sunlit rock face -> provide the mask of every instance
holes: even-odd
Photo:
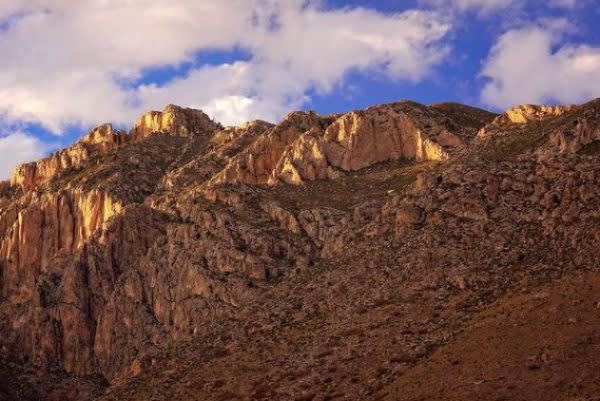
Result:
[[[80,190],[70,190],[57,193],[40,194],[34,193],[28,194],[22,201],[28,204],[15,204],[0,217],[0,228],[3,234],[2,247],[2,257],[13,262],[5,266],[15,268],[6,270],[18,272],[35,265],[35,270],[44,270],[48,265],[51,258],[60,250],[71,252],[82,246],[85,241],[108,220],[120,211],[121,206],[100,190],[96,190],[86,193]],[[8,285],[9,288],[15,288],[19,285]],[[11,275],[4,275],[5,279]]]
[[[99,189],[87,193],[80,190],[65,190],[57,193],[28,192],[18,202],[14,203],[0,213],[0,240],[1,297],[5,300],[0,312],[9,324],[11,335],[4,338],[3,344],[11,344],[23,353],[33,363],[40,366],[57,366],[77,374],[87,374],[95,370],[95,362],[88,345],[93,339],[93,324],[87,312],[91,294],[87,293],[87,284],[96,281],[84,271],[79,270],[79,265],[71,257],[83,251],[84,246],[110,219],[121,211],[121,205]]]
[[[292,112],[287,115],[275,126],[271,128],[258,138],[246,149],[232,159],[223,170],[210,181],[214,184],[236,182],[254,185],[261,184],[267,184],[271,179],[273,172],[287,148],[305,132],[314,129],[323,129],[325,125],[320,116],[313,112]]]
[[[358,112],[351,112],[338,118],[321,133],[313,131],[305,133],[293,143],[280,160],[269,183],[273,184],[282,181],[292,184],[301,184],[304,180],[311,181],[324,178],[334,178],[340,174],[335,171],[356,171],[380,162],[403,159],[419,161],[436,161],[449,159],[452,153],[462,148],[464,144],[457,132],[453,132],[441,125],[439,117],[433,111],[408,103],[402,103],[391,105],[384,105]]]
[[[551,155],[557,151],[561,153],[576,153],[589,144],[600,139],[600,125],[596,113],[595,105],[599,103],[597,99],[584,105],[549,106],[543,105],[521,105],[510,109],[497,117],[489,124],[480,129],[477,135],[478,140],[497,139],[501,140],[508,135],[514,137],[520,136],[523,141],[528,142],[527,138],[538,137],[543,145],[537,150],[541,154]]]
[[[80,166],[87,160],[94,156],[112,151],[130,141],[139,141],[154,133],[161,133],[187,137],[202,133],[209,134],[221,127],[200,110],[186,109],[176,106],[168,105],[163,112],[150,112],[141,117],[128,136],[124,131],[114,129],[111,124],[104,124],[94,129],[72,146],[53,154],[47,158],[39,161],[18,166],[14,171],[10,179],[10,184],[27,190],[32,189],[48,181],[67,170]]]
[[[78,167],[92,156],[108,152],[118,148],[127,141],[127,136],[123,130],[115,130],[111,124],[105,124],[96,128],[91,131],[79,141],[73,145],[54,154],[45,159],[36,162],[19,165],[14,171],[10,179],[10,185],[21,187],[25,190],[32,189],[50,180],[68,169]]]
[[[550,117],[555,117],[560,116],[572,110],[575,106],[571,105],[565,106],[558,106],[536,105],[527,104],[517,106],[506,111],[506,116],[512,123],[525,123]]]
[[[136,123],[130,133],[132,140],[136,141],[144,138],[154,133],[160,133],[188,137],[198,134],[205,133],[209,133],[219,128],[219,124],[213,121],[203,112],[199,110],[190,109],[186,109],[173,105],[168,105],[162,112],[158,111],[151,111],[142,116]]]
[[[463,128],[445,126],[445,117],[432,108],[409,102],[377,106],[363,111],[354,111],[347,114],[321,117],[313,113],[293,113],[287,116],[273,129],[230,163],[212,182],[217,183],[234,182],[275,185],[279,183],[297,184],[318,179],[339,177],[341,172],[355,171],[380,162],[403,159],[419,161],[446,160],[466,146],[462,138],[466,132]]]
[[[496,117],[493,122],[482,128],[478,133],[478,138],[485,138],[500,133],[506,132],[511,124],[524,125],[541,121],[545,119],[559,117],[573,110],[576,106],[571,105],[561,106],[533,105],[528,104],[513,107]]]

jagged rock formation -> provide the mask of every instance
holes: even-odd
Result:
[[[289,146],[305,132],[318,128],[323,129],[328,120],[322,121],[320,116],[313,112],[293,112],[284,117],[282,121],[257,139],[246,149],[239,154],[218,174],[212,180],[213,184],[237,182],[253,185],[269,183],[276,167],[284,151]]]
[[[561,116],[570,111],[576,106],[548,106],[542,105],[540,106],[527,104],[514,107],[508,110],[494,119],[491,124],[482,128],[478,133],[478,138],[485,138],[494,135],[505,134],[511,131],[510,127],[527,125],[527,123],[533,123]]]
[[[574,115],[558,127],[555,128],[550,139],[550,143],[553,147],[558,149],[561,153],[574,153],[579,151],[596,140],[600,139],[600,124],[598,120],[598,114],[596,110],[588,109]]]
[[[523,124],[533,121],[540,121],[549,117],[558,117],[572,110],[575,106],[571,105],[567,106],[558,106],[536,105],[526,104],[528,105],[520,105],[506,111],[500,118],[507,117],[511,122]]]
[[[18,166],[14,171],[10,179],[10,184],[14,186],[19,186],[24,190],[30,190],[41,184],[45,183],[64,171],[81,165],[92,156],[108,152],[117,148],[127,141],[127,137],[123,131],[114,130],[112,124],[106,124],[96,128],[90,132],[79,141],[73,145],[56,153],[45,159],[39,161]]]
[[[0,257],[2,261],[2,271],[1,290],[3,302],[2,314],[6,332],[4,339],[7,343],[18,344],[31,362],[45,366],[51,361],[55,361],[67,371],[77,374],[89,374],[96,366],[88,345],[92,340],[90,331],[93,324],[85,314],[92,288],[100,290],[93,278],[82,276],[83,272],[72,259],[110,218],[120,212],[121,206],[101,191],[93,190],[87,193],[76,190],[49,194],[28,193],[19,200],[25,204],[15,204],[3,212],[0,227],[2,238],[0,245]],[[84,286],[89,279],[92,287]]]
[[[224,171],[213,179],[213,183],[239,182],[253,185],[260,184],[275,185],[280,182],[297,185],[318,179],[332,179],[340,176],[339,171],[356,171],[380,162],[404,159],[420,161],[437,160],[446,160],[464,147],[464,138],[468,136],[469,128],[450,123],[447,117],[433,107],[428,108],[411,102],[402,102],[394,104],[377,106],[364,110],[322,118],[313,113],[291,113],[278,125],[246,151],[241,153]]]
[[[600,130],[597,112],[594,107],[562,106],[541,106],[525,105],[513,108],[495,118],[492,123],[482,128],[478,133],[477,138],[485,142],[499,144],[503,142],[512,141],[516,138],[526,145],[536,141],[543,141],[545,145],[541,147],[540,151],[551,155],[557,151],[564,153],[574,153],[600,138]]]
[[[257,120],[240,127],[223,128],[201,112],[174,106],[142,116],[129,135],[105,125],[92,131],[78,143],[42,161],[18,167],[10,182],[0,183],[0,399],[72,400],[101,396],[103,400],[181,399],[257,399],[300,400],[351,399],[419,399],[435,397],[488,396],[495,381],[506,381],[502,396],[517,400],[524,384],[536,382],[529,399],[593,395],[597,362],[579,349],[568,349],[555,336],[547,339],[557,351],[536,348],[534,336],[524,336],[530,355],[519,354],[497,375],[498,355],[486,353],[485,365],[476,370],[476,353],[469,354],[466,376],[484,371],[494,379],[467,376],[464,380],[481,381],[476,390],[413,384],[431,381],[428,371],[444,382],[440,368],[445,355],[452,355],[450,370],[463,372],[456,351],[470,342],[465,334],[483,327],[476,338],[494,342],[486,326],[498,330],[494,316],[503,313],[502,304],[519,307],[548,298],[548,314],[561,297],[536,295],[542,291],[561,294],[561,280],[576,288],[584,284],[576,277],[585,271],[587,282],[597,284],[600,206],[598,145],[600,117],[600,100],[583,105],[553,108],[522,106],[500,116],[453,102],[427,106],[405,101],[324,117],[312,112],[292,112],[275,125]],[[585,326],[596,306],[588,298],[572,304],[573,330],[561,326],[561,336],[593,349],[599,341]],[[576,391],[550,380],[568,372],[561,361],[579,367],[580,385]],[[539,381],[531,371],[547,372],[548,381]],[[506,330],[506,338],[520,339],[517,332]]]
[[[149,112],[141,117],[135,124],[130,133],[131,138],[135,141],[140,140],[154,133],[164,133],[186,137],[190,137],[196,134],[213,132],[220,126],[210,119],[206,114],[199,110],[190,109],[186,109],[173,105],[168,105],[162,112],[156,111]]]

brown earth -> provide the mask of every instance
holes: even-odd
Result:
[[[427,361],[400,378],[390,389],[390,399],[417,400],[558,400],[600,400],[600,360],[597,356],[600,348],[600,306],[597,300],[600,289],[600,273],[569,275],[555,282],[505,296],[494,306],[477,316],[466,331],[450,344],[439,349]]]
[[[524,105],[499,116],[454,102],[426,106],[406,101],[323,118],[313,112],[292,112],[276,125],[260,121],[225,129],[199,111],[172,106],[143,116],[128,135],[103,125],[71,147],[44,160],[17,168],[11,180],[0,184],[0,400],[488,400],[595,400],[599,394],[598,358],[600,305],[598,261],[600,209],[600,104],[598,100],[580,106],[554,107]]]

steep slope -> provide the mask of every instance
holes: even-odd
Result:
[[[75,145],[39,162],[17,167],[6,187],[13,197],[7,197],[0,214],[0,254],[2,302],[0,313],[3,317],[3,344],[9,350],[35,366],[46,369],[60,368],[69,373],[81,375],[99,372],[93,348],[98,316],[114,286],[123,262],[141,255],[155,236],[154,232],[139,229],[146,222],[153,223],[155,219],[153,210],[133,207],[155,191],[164,174],[180,155],[170,150],[174,147],[183,148],[189,143],[176,131],[170,136],[159,135],[138,139],[121,131],[116,133],[109,124],[93,130]],[[102,267],[86,260],[97,242],[111,261]],[[140,214],[142,218],[122,227],[109,225],[109,221],[117,225],[125,210]],[[170,106],[164,114],[178,109],[178,118],[192,112]],[[188,119],[181,120],[170,118],[170,125],[188,124]],[[197,119],[200,112],[193,111]]]
[[[128,139],[123,131],[115,131],[111,124],[106,124],[94,129],[75,144],[54,154],[47,158],[39,161],[22,165],[16,168],[10,179],[10,185],[20,187],[24,190],[30,190],[50,180],[60,174],[69,169],[78,167],[93,156],[111,151],[122,145]]]
[[[443,102],[441,103],[432,104],[430,107],[444,114],[453,120],[461,126],[477,130],[482,127],[492,122],[498,115],[488,111],[461,104],[452,102]]]
[[[441,348],[425,363],[409,372],[395,383],[389,393],[403,393],[406,400],[439,400],[498,399],[517,400],[596,399],[600,393],[600,384],[598,377],[600,362],[595,354],[600,340],[598,331],[600,306],[596,300],[600,285],[600,275],[596,273],[571,275],[522,294],[511,294],[500,300],[497,305],[482,313],[470,324],[470,328],[449,345]]]
[[[397,103],[377,106],[364,110],[322,118],[314,113],[290,113],[283,121],[241,153],[221,172],[211,182],[216,184],[234,182],[275,185],[281,182],[298,185],[310,180],[339,178],[341,172],[356,171],[380,162],[405,159],[419,161],[446,160],[464,148],[466,139],[472,137],[473,127],[460,125],[435,108],[405,101]]]
[[[0,397],[30,399],[91,399],[110,385],[102,400],[183,399],[276,399],[280,400],[460,398],[489,393],[429,386],[424,393],[402,380],[428,381],[428,372],[438,372],[439,356],[460,351],[482,324],[486,334],[498,323],[488,317],[506,305],[527,305],[543,287],[563,278],[573,288],[583,285],[576,277],[582,271],[597,280],[596,251],[600,243],[598,225],[600,164],[595,149],[600,101],[562,108],[523,106],[499,116],[466,106],[449,103],[427,106],[405,101],[323,118],[313,112],[292,112],[276,125],[256,120],[241,127],[222,128],[199,111],[168,106],[162,113],[152,112],[141,118],[129,134],[112,135],[107,127],[99,130],[114,139],[57,169],[34,168],[52,173],[13,175],[33,177],[0,185],[0,297],[2,366]],[[596,324],[587,300],[577,321],[561,335],[577,340]],[[589,395],[594,389],[590,373],[578,390],[555,385],[559,396]],[[589,352],[575,354],[576,363],[593,366]],[[529,399],[543,399],[544,385],[532,388]],[[525,373],[519,386],[525,386],[537,377]],[[482,371],[496,364],[491,353]],[[597,338],[589,337],[586,347],[597,347]],[[505,338],[520,338],[519,332],[508,331]],[[530,349],[516,350],[515,361]],[[35,380],[30,371],[47,375]],[[548,375],[558,377],[563,366]],[[23,387],[2,384],[30,383]],[[526,342],[540,337],[532,333]]]
[[[461,399],[481,399],[469,388],[445,388],[446,378],[459,380],[453,374],[436,370],[434,351],[445,346],[468,347],[474,338],[471,332],[488,313],[509,308],[515,302],[543,300],[544,284],[562,278],[573,281],[573,290],[581,304],[581,313],[560,308],[554,318],[569,325],[562,334],[592,349],[598,346],[598,337],[588,336],[599,328],[593,289],[576,289],[587,284],[576,278],[577,272],[594,271],[589,280],[597,280],[596,250],[600,242],[598,230],[597,158],[577,155],[541,163],[522,156],[519,160],[506,161],[492,168],[484,164],[453,166],[440,174],[436,169],[418,179],[414,187],[387,186],[400,193],[382,204],[369,203],[349,213],[327,208],[310,209],[310,215],[327,216],[328,226],[315,228],[334,255],[258,296],[264,301],[239,310],[235,316],[212,331],[157,357],[149,370],[125,386],[114,388],[103,400],[196,399],[216,400],[231,399],[387,399],[394,400],[455,397]],[[594,395],[595,353],[582,351],[570,356],[569,362],[546,374],[559,381],[561,372],[577,364],[587,367],[581,372],[581,386],[574,388],[565,382],[539,386],[538,375],[530,374],[515,379],[516,371],[504,383],[509,387],[498,395],[509,395],[507,399],[548,399],[548,395],[559,398]],[[520,331],[506,335],[515,341],[546,343],[550,346],[560,340],[548,338],[543,330],[520,337]],[[512,347],[511,364],[518,363],[527,374],[529,358],[539,350]],[[485,355],[485,377],[471,380],[497,380],[493,367],[503,360]],[[519,319],[527,323],[538,309],[524,309]],[[482,353],[473,348],[459,363],[475,360]],[[411,377],[424,383],[437,382],[438,386],[420,387],[410,383]],[[514,302],[512,294],[524,291],[522,298]],[[498,333],[493,327],[485,329],[487,333]],[[527,396],[518,396],[525,387]]]

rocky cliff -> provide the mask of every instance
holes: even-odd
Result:
[[[507,330],[506,337],[529,344],[509,361],[490,352],[482,362],[471,355],[462,380],[481,383],[476,387],[415,386],[433,372],[445,381],[440,363],[454,371],[464,366],[455,353],[473,337],[493,343],[503,305],[516,305],[526,322],[529,303],[546,302],[544,315],[535,315],[537,328],[569,323],[560,335],[592,349],[599,341],[588,328],[598,301],[579,297],[568,305],[571,316],[544,318],[562,303],[564,288],[583,288],[582,273],[594,284],[599,276],[597,265],[600,162],[598,156],[600,101],[565,107],[519,106],[500,116],[453,102],[427,106],[405,101],[327,117],[310,112],[292,112],[276,124],[256,120],[239,127],[222,127],[200,111],[173,106],[144,115],[128,134],[103,124],[72,146],[41,161],[17,167],[10,181],[0,184],[0,399],[54,400],[231,399],[323,400],[328,399],[410,399],[488,396],[499,381],[507,399],[517,399],[524,386],[538,382],[529,399],[593,394],[597,360],[551,336],[537,348],[534,336]],[[576,391],[556,381],[578,364],[580,385]],[[538,370],[549,379],[540,383]]]
[[[159,133],[188,137],[203,133],[211,133],[220,127],[219,124],[211,120],[206,114],[199,110],[190,109],[186,109],[173,105],[168,105],[162,112],[158,111],[151,111],[141,117],[135,124],[130,133],[132,140],[140,140],[152,134]]]
[[[127,137],[123,131],[116,131],[109,123],[96,128],[90,132],[74,145],[53,154],[47,158],[39,161],[18,166],[14,171],[10,179],[10,184],[14,186],[18,186],[25,190],[30,190],[50,180],[54,177],[63,172],[81,165],[93,156],[108,152],[117,148],[127,141]]]
[[[321,117],[313,113],[291,113],[249,148],[240,154],[219,174],[213,179],[212,183],[240,182],[248,184],[264,184],[275,185],[280,182],[297,185],[309,181],[338,177],[341,172],[356,171],[380,162],[404,159],[419,161],[447,160],[465,147],[464,139],[472,135],[471,128],[460,126],[435,109],[410,102],[401,102],[395,104],[383,105],[341,115]]]

